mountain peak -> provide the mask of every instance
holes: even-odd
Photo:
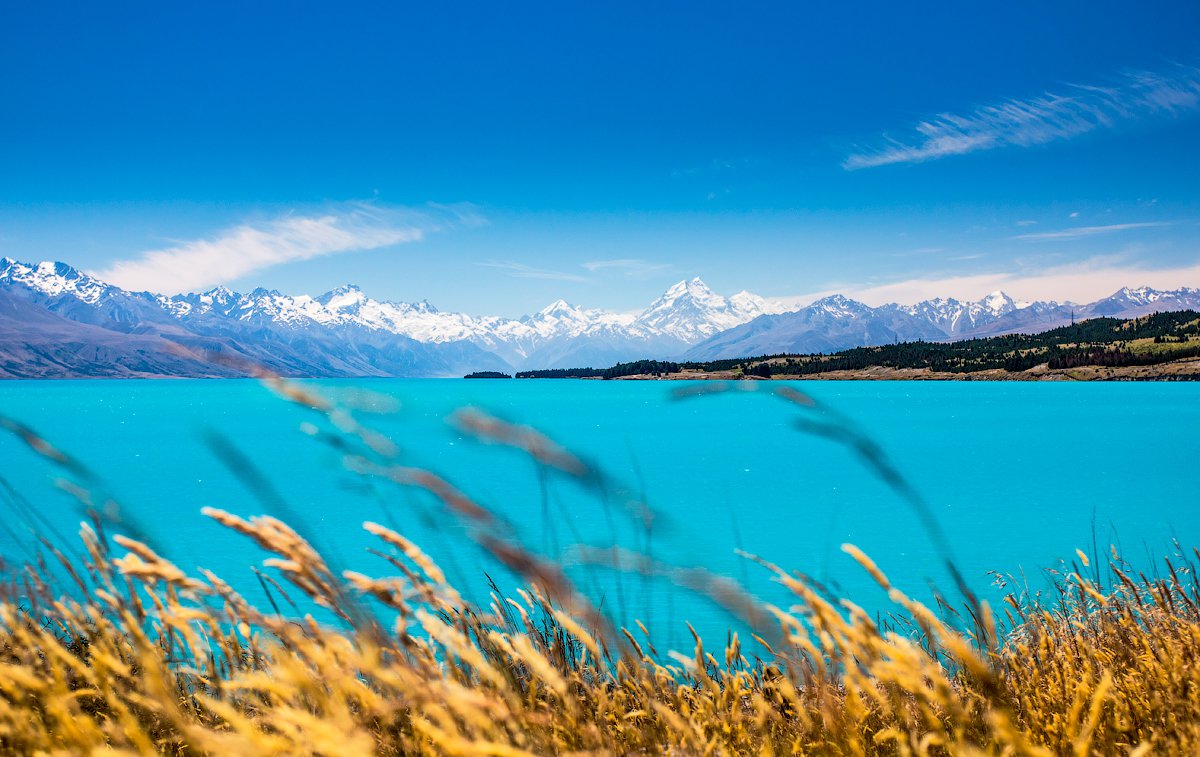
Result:
[[[56,261],[41,261],[35,264],[23,266],[40,276],[54,276],[73,279],[91,279],[91,278],[72,266],[64,262]],[[23,265],[18,263],[18,266]]]
[[[114,288],[62,262],[44,261],[33,264],[28,264],[5,257],[0,264],[0,272],[6,280],[49,296],[67,295],[84,302],[95,303],[108,291]]]
[[[33,271],[33,267],[29,265],[8,257],[0,258],[0,277],[7,279],[15,279],[23,275],[27,275]]]
[[[991,312],[999,314],[1014,309],[1016,305],[1015,301],[1009,296],[1001,290],[997,290],[990,293],[979,301],[979,304]]]
[[[314,299],[316,302],[332,310],[339,310],[360,305],[368,299],[359,286],[354,284],[346,284],[327,292]]]
[[[693,343],[720,331],[750,320],[762,312],[762,299],[744,292],[730,299],[714,293],[700,277],[696,276],[689,280],[682,280],[673,285],[636,318],[635,323],[644,328],[669,334],[686,342]]]
[[[1156,302],[1172,293],[1161,291],[1144,285],[1135,288],[1124,287],[1108,297],[1107,300],[1116,300],[1141,305],[1145,305]],[[1185,294],[1187,290],[1179,290]]]
[[[200,302],[215,305],[225,305],[230,303],[237,299],[238,295],[224,285],[219,285],[199,294],[198,298]],[[193,295],[187,296],[192,297]]]
[[[729,302],[736,307],[747,310],[754,309],[761,311],[765,308],[767,304],[766,300],[762,297],[746,290],[741,290],[728,298]]]
[[[697,296],[712,296],[713,292],[698,275],[689,280],[681,280],[667,289],[661,299],[673,299],[684,295]]]
[[[555,317],[561,317],[565,315],[578,315],[579,309],[564,300],[560,298],[539,311],[538,315],[546,317],[554,316]]]
[[[669,288],[646,309],[645,315],[661,311],[680,307],[691,308],[699,308],[703,310],[724,310],[729,308],[729,300],[715,293],[697,276],[689,280],[681,280]]]
[[[865,304],[847,297],[842,294],[838,293],[823,297],[813,302],[810,307],[822,307],[826,309],[833,308],[844,310],[861,310],[866,308]]]
[[[569,335],[578,335],[596,323],[593,313],[584,310],[562,299],[558,299],[534,314],[522,317],[519,322],[542,337]]]

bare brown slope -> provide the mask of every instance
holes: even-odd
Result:
[[[100,378],[177,376],[222,377],[242,375],[232,369],[212,364],[190,356],[175,343],[156,335],[120,333],[63,318],[35,304],[0,291],[0,378]]]

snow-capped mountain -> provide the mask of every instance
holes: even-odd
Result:
[[[1079,319],[1105,315],[1127,317],[1161,310],[1200,309],[1200,289],[1123,289],[1095,303],[1018,302],[1000,291],[971,302],[939,298],[910,305],[869,306],[837,294],[796,309],[745,291],[728,297],[716,294],[697,277],[674,284],[642,311],[625,313],[581,308],[560,299],[533,314],[516,319],[440,311],[427,301],[410,303],[373,300],[358,286],[345,285],[316,297],[261,289],[242,294],[220,286],[204,292],[171,296],[122,290],[62,263],[27,264],[0,258],[0,375],[235,375],[253,363],[292,376],[452,376],[478,370],[603,366],[635,359],[710,359],[790,352],[828,352],[859,346],[917,339],[937,340],[1045,330]]]
[[[1126,287],[1111,295],[1088,306],[1090,315],[1114,315],[1130,313],[1140,315],[1156,311],[1164,311],[1194,308],[1200,299],[1200,288],[1183,288],[1172,291],[1161,291],[1146,287],[1133,289]]]
[[[690,359],[701,360],[792,352],[832,352],[851,346],[888,343],[898,340],[945,338],[946,334],[932,322],[908,313],[903,308],[893,305],[875,309],[839,294],[817,300],[808,306],[792,312],[762,315],[745,324],[721,332],[690,349],[684,356]]]
[[[123,332],[153,333],[190,348],[231,353],[286,373],[300,375],[376,375],[400,370],[412,375],[459,375],[470,370],[507,370],[535,367],[603,366],[622,360],[678,356],[693,343],[771,310],[766,300],[744,292],[729,298],[714,294],[699,278],[675,284],[642,312],[625,313],[580,308],[561,299],[531,315],[516,319],[443,312],[427,302],[409,303],[373,300],[357,286],[347,285],[318,296],[290,295],[261,288],[241,294],[220,286],[204,292],[171,296],[124,291],[61,263],[25,264],[6,258],[0,262],[0,288],[70,320]]]
[[[769,312],[779,312],[778,306],[773,306],[761,297],[744,291],[727,298],[713,292],[700,278],[696,277],[688,281],[682,281],[672,286],[635,319],[633,323],[648,330],[668,334],[688,343],[696,342]]]
[[[1018,302],[1003,292],[994,292],[975,302],[938,298],[911,305],[889,304],[874,308],[838,295],[825,298],[791,312],[762,316],[716,335],[690,348],[685,357],[696,361],[784,353],[832,352],[856,347],[915,340],[938,341],[1016,333],[1034,333],[1092,317],[1107,316],[1126,318],[1167,310],[1200,309],[1200,289],[1156,290],[1145,288],[1123,290],[1088,305],[1052,302]]]
[[[892,305],[896,310],[922,321],[932,323],[947,335],[956,335],[969,332],[1023,307],[1025,303],[1019,304],[1002,291],[995,291],[976,302],[962,302],[953,298],[937,298],[920,302],[913,305]]]
[[[171,297],[129,291],[104,283],[63,263],[26,264],[0,258],[0,295],[25,304],[14,304],[15,312],[28,313],[30,305],[57,317],[49,331],[64,335],[47,343],[35,326],[14,337],[21,345],[3,345],[21,354],[36,354],[37,358],[0,367],[0,375],[184,375],[199,376],[244,374],[250,365],[262,366],[289,376],[319,376],[460,375],[466,370],[495,370],[509,367],[503,359],[468,342],[423,343],[403,335],[351,323],[330,326],[320,322],[329,312],[307,296],[293,297],[260,288],[244,295],[220,287],[204,293]],[[59,320],[97,327],[109,334],[139,335],[136,351],[114,350],[109,335],[90,364],[73,358],[90,343],[101,343],[92,331],[67,330]]]
[[[22,264],[9,258],[0,258],[0,282],[19,285],[28,290],[49,298],[67,295],[86,303],[94,304],[113,288],[61,262],[43,262],[32,265]]]
[[[622,313],[578,307],[560,299],[535,313],[516,319],[443,312],[426,301],[409,303],[373,300],[358,287],[349,284],[316,297],[287,295],[260,289],[241,296],[221,287],[203,293],[160,298],[163,308],[186,325],[213,315],[243,323],[271,324],[293,330],[355,328],[407,337],[423,344],[469,343],[503,359],[511,368],[542,367],[571,367],[581,363],[600,365],[647,356],[675,356],[699,340],[757,316],[771,307],[761,298],[745,292],[728,299],[715,294],[699,279],[677,283],[641,313]]]

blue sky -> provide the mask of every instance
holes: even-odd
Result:
[[[431,299],[438,307],[517,316],[560,296],[582,305],[626,309],[643,305],[674,280],[699,274],[718,291],[805,296],[837,290],[873,301],[912,301],[933,293],[973,298],[1000,286],[1020,297],[1093,298],[1122,285],[1200,286],[1200,6],[1196,3],[812,4],[622,3],[125,3],[115,4],[9,3],[0,14],[0,252],[22,260],[61,259],[133,288],[197,289],[217,283],[315,293],[352,281],[381,299]]]

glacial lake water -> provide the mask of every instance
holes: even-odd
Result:
[[[796,428],[810,412],[770,396],[735,393],[676,401],[670,394],[684,382],[441,380],[303,381],[307,387],[363,408],[356,417],[396,441],[403,464],[433,469],[507,521],[528,546],[556,558],[573,542],[641,546],[644,535],[613,502],[608,506],[569,477],[544,472],[517,450],[478,443],[445,421],[454,410],[468,405],[540,429],[604,470],[630,492],[640,493],[661,516],[649,536],[654,557],[679,566],[701,566],[743,581],[762,598],[786,604],[790,599],[763,569],[734,555],[736,547],[820,580],[874,612],[888,609],[887,599],[839,546],[857,544],[903,589],[925,597],[930,583],[952,590],[937,549],[910,506],[845,445]],[[1033,590],[1046,588],[1044,569],[1115,543],[1123,557],[1148,570],[1175,552],[1174,538],[1188,550],[1200,542],[1200,385],[1177,383],[798,382],[791,384],[854,422],[904,475],[944,530],[961,573],[977,591],[995,600],[992,571],[1022,576]],[[485,571],[507,587],[512,580],[469,541],[460,525],[421,493],[366,481],[343,467],[339,453],[298,429],[304,422],[328,425],[314,412],[281,400],[255,381],[21,381],[0,383],[0,413],[27,425],[92,469],[162,551],[183,568],[210,567],[263,607],[267,602],[249,568],[265,556],[256,546],[199,514],[208,505],[247,515],[269,511],[213,453],[204,436],[219,433],[250,459],[309,530],[344,566],[373,575],[389,575],[389,565],[364,551],[376,542],[360,528],[365,519],[392,525],[426,549],[467,593],[486,597]],[[568,569],[585,591],[615,614],[648,622],[660,646],[686,647],[686,621],[720,639],[730,620],[709,601],[671,583],[574,566]],[[81,514],[52,481],[62,473],[32,453],[15,435],[0,435],[0,475],[60,530],[74,539]],[[0,551],[10,562],[23,560],[32,539],[5,496]]]

